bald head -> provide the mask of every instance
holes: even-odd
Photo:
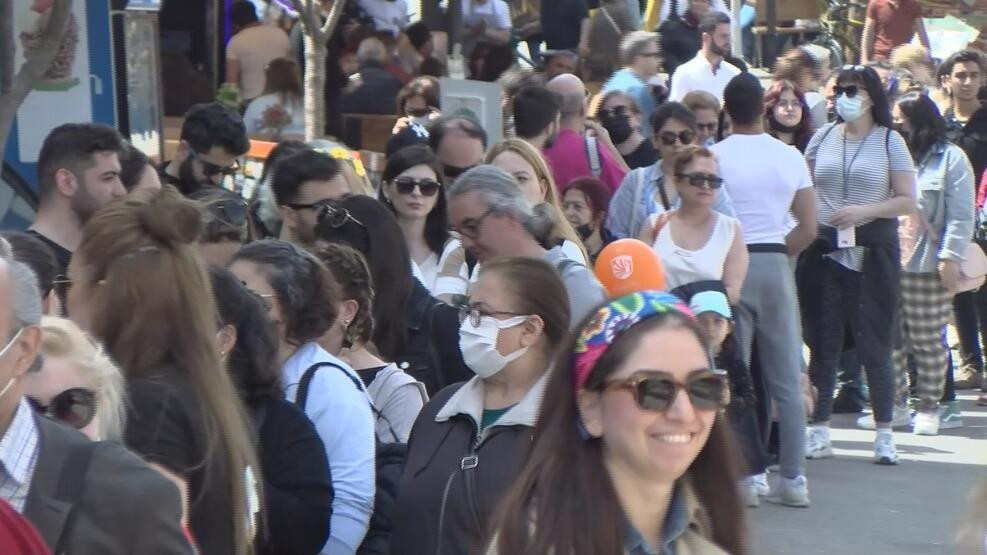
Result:
[[[583,117],[585,113],[586,90],[582,80],[572,74],[562,74],[550,80],[546,85],[547,89],[557,94],[561,97],[561,112],[563,119],[574,117]]]

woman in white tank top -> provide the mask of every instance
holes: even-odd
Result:
[[[738,302],[748,266],[748,255],[738,219],[715,212],[713,207],[722,186],[718,163],[713,153],[703,147],[691,146],[682,151],[675,163],[675,183],[681,199],[681,205],[679,209],[650,217],[652,225],[645,227],[640,239],[652,245],[660,258],[664,269],[667,290],[671,290],[694,282],[711,280],[722,281],[732,304]]]

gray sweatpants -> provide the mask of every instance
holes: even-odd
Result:
[[[779,420],[779,462],[781,476],[791,479],[804,473],[806,415],[801,385],[803,363],[801,355],[802,338],[800,316],[794,276],[788,257],[782,253],[750,253],[749,269],[742,289],[741,301],[736,320],[736,332],[743,358],[750,365],[752,344],[755,337],[758,343],[759,363],[770,399],[764,400],[769,403],[773,400],[777,408]]]

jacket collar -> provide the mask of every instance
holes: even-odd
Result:
[[[478,425],[482,420],[485,387],[482,379],[478,376],[474,376],[456,392],[449,399],[436,415],[435,422],[445,422],[458,415],[464,415],[470,417]],[[524,426],[533,427],[539,415],[545,387],[551,370],[549,368],[535,383],[525,395],[522,400],[512,407],[490,427],[507,426]]]
[[[34,419],[38,432],[39,451],[37,463],[26,502],[24,514],[36,528],[49,546],[57,546],[64,530],[68,516],[73,506],[71,502],[56,498],[56,492],[67,456],[67,447],[54,436],[60,431],[52,428],[58,425],[36,414]]]

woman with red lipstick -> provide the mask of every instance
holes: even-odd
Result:
[[[724,182],[719,176],[719,165],[713,153],[705,148],[691,145],[683,149],[674,164],[675,183],[682,205],[677,209],[652,217],[652,225],[644,227],[640,239],[652,245],[662,260],[668,289],[688,301],[692,293],[713,289],[726,293],[732,304],[738,303],[748,264],[748,255],[738,220],[715,211],[713,207]]]

